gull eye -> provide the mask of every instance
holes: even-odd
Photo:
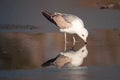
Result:
[[[84,34],[81,35],[84,37]]]
[[[81,51],[84,52],[84,50]]]

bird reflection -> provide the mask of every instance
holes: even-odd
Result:
[[[41,67],[55,66],[56,67],[78,67],[82,64],[84,59],[88,54],[87,45],[84,45],[84,46],[76,51],[72,50],[64,51],[59,53],[59,55],[54,58],[51,59],[42,64]]]

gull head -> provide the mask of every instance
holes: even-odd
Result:
[[[86,45],[87,43],[88,32],[86,28],[82,28],[80,32],[79,30],[77,33],[84,41]]]

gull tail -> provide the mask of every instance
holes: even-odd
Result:
[[[41,67],[47,67],[53,65],[55,64],[53,64],[55,60],[59,57],[59,55],[57,56],[56,57],[51,59],[47,61],[42,64],[41,63]]]
[[[41,12],[43,16],[51,22],[55,24],[56,26],[56,23],[53,19],[54,14],[47,11],[42,11],[44,12]]]

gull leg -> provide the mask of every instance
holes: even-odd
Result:
[[[67,35],[65,31],[64,36],[65,41],[64,39],[65,42],[64,45],[64,51],[66,51],[67,39]]]
[[[72,36],[73,40],[73,46],[75,46],[76,40],[74,36],[75,35]]]

